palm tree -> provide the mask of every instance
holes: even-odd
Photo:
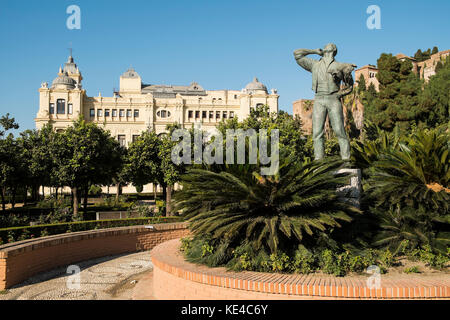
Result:
[[[436,212],[429,212],[422,207],[418,209],[404,208],[396,207],[398,208],[388,210],[382,209],[374,209],[379,219],[379,225],[381,229],[376,235],[372,244],[375,246],[386,247],[390,249],[393,253],[398,253],[402,247],[403,241],[408,240],[409,248],[416,248],[421,246],[428,245],[438,252],[446,254],[450,239],[450,233],[445,231],[439,230],[436,225],[450,224],[448,217],[442,217]]]
[[[381,155],[379,160],[374,162],[374,169],[368,181],[367,200],[373,204],[372,210],[379,219],[381,230],[377,236],[374,244],[396,248],[402,240],[409,240],[413,247],[428,244],[437,251],[445,251],[450,241],[450,215],[449,211],[450,197],[449,180],[450,176],[449,137],[448,133],[435,130],[420,130],[399,144],[399,148],[387,151]]]
[[[245,242],[250,244],[254,249],[274,253],[280,249],[287,250],[297,247],[300,243],[313,246],[318,237],[340,227],[342,223],[351,221],[354,215],[360,213],[358,209],[338,197],[335,191],[338,187],[348,183],[349,174],[337,174],[336,171],[343,166],[342,161],[335,159],[302,163],[291,157],[281,157],[279,172],[272,176],[260,176],[258,165],[224,165],[222,172],[215,172],[205,169],[191,169],[181,178],[182,190],[175,195],[175,205],[190,222],[191,231],[198,237],[206,237],[222,244],[226,243],[229,248],[235,248]]]
[[[449,215],[450,191],[449,187],[450,171],[450,159],[448,142],[450,137],[448,133],[440,133],[436,130],[423,130],[414,134],[406,140],[407,144],[401,142],[397,150],[387,150],[374,165],[374,171],[368,183],[371,187],[368,191],[371,197],[377,200],[378,205],[384,204],[393,205],[398,204],[402,207],[407,206],[417,208],[421,205],[431,210],[439,211],[440,215]]]

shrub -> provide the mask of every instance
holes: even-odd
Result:
[[[105,228],[111,228],[127,226],[141,225],[153,223],[166,223],[183,221],[183,217],[152,217],[148,218],[140,218],[122,219],[87,221],[82,221],[63,223],[50,224],[31,226],[6,228],[0,229],[0,238],[10,243],[15,241],[25,230],[29,233],[30,237],[38,237],[42,235],[40,234],[49,235],[62,234],[68,232],[73,232],[82,231]]]
[[[161,216],[160,212],[157,213],[159,214],[155,214],[154,209],[148,205],[144,204],[140,204],[137,202],[136,202],[129,208],[127,213],[129,218],[129,214],[130,216],[132,212],[137,212],[139,217],[144,217]]]
[[[193,241],[189,238],[181,238],[181,243],[180,250],[186,254],[189,254],[189,251],[191,247],[191,241]]]
[[[434,268],[440,269],[444,268],[446,263],[450,261],[450,257],[448,255],[444,255],[440,253],[436,254],[433,252],[431,246],[427,245],[426,245],[421,248],[418,253],[419,255],[419,260],[425,263]]]
[[[328,249],[322,251],[320,258],[321,258],[320,263],[321,270],[325,273],[332,274],[336,276],[343,276],[345,273],[343,269],[339,267],[339,261],[338,261],[336,256],[333,251],[332,251]]]
[[[88,195],[93,196],[100,196],[102,193],[102,188],[99,186],[95,185],[91,185],[88,192]]]
[[[409,274],[412,273],[420,273],[420,271],[418,267],[419,266],[411,266],[413,267],[408,267],[404,269],[404,272]]]
[[[202,255],[200,256],[204,257],[213,253],[214,247],[212,246],[208,243],[204,243],[201,248],[202,252]]]
[[[282,272],[288,270],[290,266],[289,258],[285,253],[281,252],[276,254],[271,254],[269,257],[270,260],[265,262],[267,263],[266,267],[268,267],[274,272]]]
[[[242,269],[243,270],[250,270],[252,266],[252,264],[249,257],[248,253],[245,253],[239,256],[239,262]]]
[[[355,255],[356,256],[351,256],[348,262],[349,266],[349,271],[353,272],[358,273],[364,272],[371,264],[369,259],[363,256]]]
[[[40,237],[45,237],[49,235],[48,231],[46,230],[48,229],[43,229],[40,234]]]
[[[450,176],[449,132],[438,128],[430,130],[418,130],[410,136],[401,138],[397,148],[385,150],[372,164],[370,177],[367,182],[366,197],[374,206],[370,209],[379,220],[379,232],[375,240],[374,245],[390,248],[393,252],[397,252],[402,241],[409,240],[411,248],[430,245],[433,250],[445,254],[450,238],[449,228],[450,192],[448,188]]]
[[[379,255],[379,261],[380,263],[383,267],[388,268],[394,266],[396,260],[392,252],[388,249],[381,251]]]
[[[30,238],[30,231],[26,229],[25,228],[18,239],[18,241],[21,241],[26,240]]]
[[[292,264],[292,271],[304,274],[307,274],[315,271],[316,267],[316,259],[313,253],[311,252],[303,246],[299,244],[299,248],[295,251],[295,253]]]
[[[165,215],[166,209],[166,202],[162,200],[156,200],[156,206],[158,209],[158,214],[161,215]]]

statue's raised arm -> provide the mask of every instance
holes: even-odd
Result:
[[[312,68],[314,64],[318,62],[319,61],[308,58],[305,56],[312,54],[316,54],[320,56],[323,56],[323,50],[319,48],[320,49],[298,49],[294,51],[294,55],[295,59],[300,66],[306,70],[310,72],[312,72]]]

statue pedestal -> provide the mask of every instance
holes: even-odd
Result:
[[[349,178],[349,184],[339,188],[337,190],[338,195],[355,206],[359,208],[360,206],[360,198],[362,190],[361,179],[361,169],[350,169],[344,168],[339,170],[335,172],[338,174],[343,173],[348,173],[352,175]]]

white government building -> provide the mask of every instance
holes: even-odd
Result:
[[[83,77],[71,54],[66,63],[59,70],[58,75],[49,87],[47,82],[42,83],[39,93],[39,110],[35,119],[37,129],[41,128],[51,120],[56,131],[61,130],[71,125],[81,114],[87,122],[95,122],[111,133],[123,146],[127,146],[145,130],[154,130],[158,134],[165,133],[167,124],[176,122],[184,128],[191,128],[194,124],[207,131],[214,128],[219,122],[225,119],[236,117],[243,119],[249,115],[251,109],[259,105],[268,105],[271,112],[278,112],[278,95],[276,89],[272,89],[270,94],[266,87],[255,78],[241,90],[206,90],[195,81],[188,86],[170,85],[144,84],[139,74],[132,67],[120,76],[120,89],[110,97],[104,97],[100,94],[96,97],[88,96],[82,86]],[[123,192],[135,192],[133,187],[126,187]],[[144,193],[152,190],[151,186],[145,186]]]

